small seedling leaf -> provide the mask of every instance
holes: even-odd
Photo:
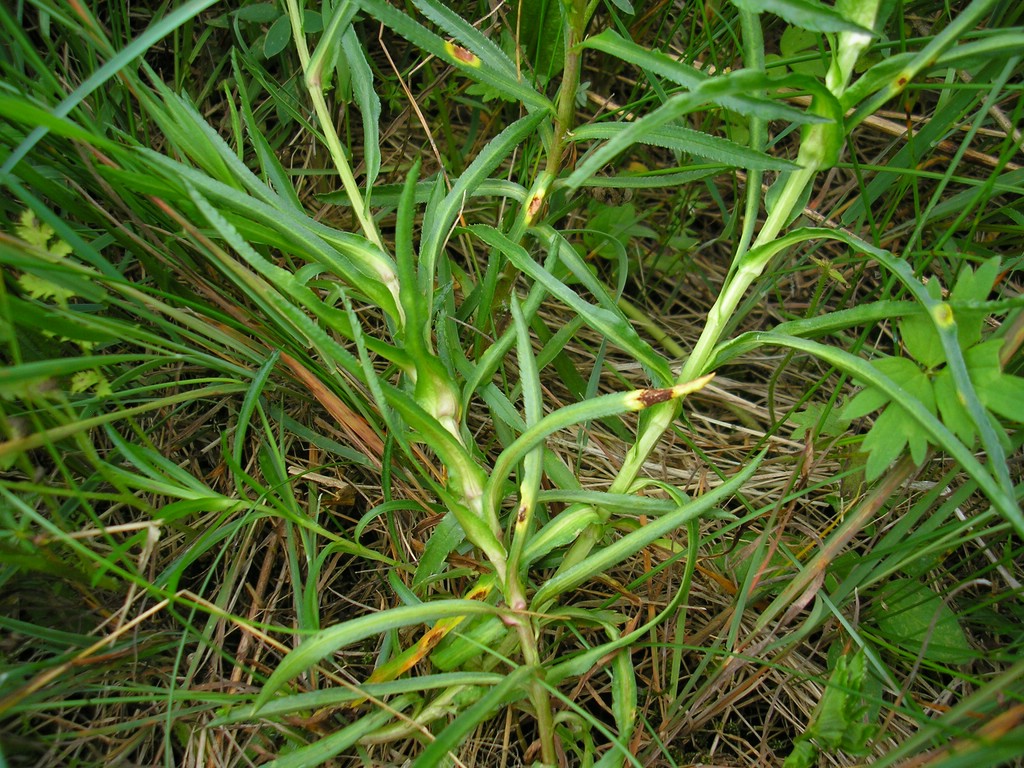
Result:
[[[263,43],[263,53],[266,58],[271,58],[281,53],[287,46],[291,39],[291,33],[292,33],[290,21],[287,16],[282,15],[272,24],[267,33]]]
[[[945,354],[937,331],[933,322],[927,313],[922,311],[905,317],[898,324],[901,337],[907,351],[913,358],[926,367],[933,368],[945,362]]]
[[[234,15],[240,21],[255,23],[269,23],[281,17],[281,12],[275,3],[263,2],[248,5],[236,11]]]
[[[976,655],[963,632],[956,615],[943,599],[928,586],[909,579],[891,581],[879,590],[872,611],[879,634],[885,639],[913,656],[921,655],[929,661],[950,664],[964,664],[970,662]]]

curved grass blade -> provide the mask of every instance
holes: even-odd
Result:
[[[533,113],[517,120],[494,137],[474,159],[456,181],[451,190],[436,205],[428,203],[425,213],[420,248],[419,290],[426,298],[432,296],[438,257],[465,202],[502,162],[510,155],[534,132],[545,116],[541,113]]]
[[[687,64],[678,61],[659,51],[651,50],[623,37],[611,28],[587,39],[581,46],[603,52],[692,90],[709,81],[710,76]],[[746,95],[741,92],[719,96],[716,102],[743,115],[755,115],[765,119],[783,120],[794,123],[817,122],[821,120],[789,105],[769,100]]]
[[[370,697],[377,698],[464,686],[492,686],[498,684],[505,675],[487,672],[446,672],[371,684],[362,684],[357,688],[333,687],[274,698],[259,710],[259,717],[269,719],[305,710],[314,710],[341,705]],[[239,707],[211,721],[210,728],[252,720],[252,715],[249,707]]]
[[[374,87],[373,74],[366,57],[366,54],[354,29],[348,27],[342,37],[341,44],[349,69],[353,91],[362,118],[364,158],[366,177],[365,184],[368,194],[371,190],[379,172],[381,160],[378,122],[381,114],[381,103]]]
[[[512,524],[508,574],[509,584],[506,593],[514,609],[522,609],[527,606],[519,574],[521,556],[529,536],[537,501],[537,496],[542,480],[544,452],[543,446],[538,444],[525,455],[520,490],[519,504]],[[541,383],[528,328],[518,301],[513,294],[511,304],[511,311],[517,338],[517,354],[527,430],[536,427],[543,419]]]
[[[651,348],[617,310],[596,306],[585,301],[574,291],[533,260],[524,248],[493,227],[485,225],[474,225],[468,229],[505,255],[517,269],[532,278],[551,294],[571,308],[593,329],[621,347],[646,367],[651,373],[655,384],[666,384],[673,379],[667,362]],[[606,291],[599,289],[606,296]]]
[[[104,64],[78,86],[51,111],[55,118],[64,118],[91,94],[145,53],[161,39],[195,18],[205,10],[214,4],[215,0],[192,0],[172,10]],[[0,183],[4,182],[13,169],[36,145],[50,131],[46,125],[40,125],[30,133],[8,157],[0,168]]]
[[[731,167],[744,168],[755,170],[794,170],[799,166],[784,158],[776,158],[720,137],[676,125],[667,125],[643,135],[641,143],[662,147],[686,153]],[[629,123],[594,123],[577,127],[572,133],[572,139],[577,142],[593,140],[611,140],[628,127]]]
[[[520,666],[514,670],[500,683],[492,688],[471,706],[459,714],[418,757],[413,764],[413,768],[432,768],[444,764],[446,755],[453,750],[482,723],[501,707],[528,696],[530,688],[529,682],[536,679],[536,669],[528,666]]]
[[[281,687],[342,647],[403,627],[422,624],[431,624],[446,618],[475,615],[501,615],[502,611],[485,603],[468,600],[442,600],[430,603],[412,606],[404,606],[365,615],[320,631],[306,640],[282,659],[253,703],[253,714],[256,715]]]
[[[291,752],[267,764],[267,768],[304,768],[321,765],[365,737],[387,724],[400,712],[418,701],[418,697],[412,694],[406,694],[388,702],[388,709],[376,711],[362,717],[349,725],[314,742]]]
[[[530,426],[510,445],[496,459],[485,489],[484,508],[494,510],[500,501],[500,495],[505,483],[513,468],[548,436],[571,425],[624,413],[638,411],[658,404],[680,399],[701,389],[713,378],[714,374],[708,374],[697,379],[667,388],[643,389],[605,395],[568,405],[549,414],[534,425]]]
[[[928,409],[870,363],[843,350],[806,339],[769,332],[754,332],[742,335],[719,348],[713,362],[716,366],[765,344],[792,348],[812,354],[886,394],[915,420],[937,445],[941,446],[976,481],[993,505],[1017,531],[1019,535],[1024,536],[1024,518],[1012,492],[1008,493],[974,456],[972,451],[966,446]],[[1002,471],[1007,472],[1004,462]]]
[[[542,610],[559,595],[609,570],[656,540],[712,509],[735,493],[754,473],[764,456],[763,452],[724,484],[665,515],[645,525],[597,551],[592,553],[584,560],[547,581],[535,594],[532,601],[532,610]]]
[[[362,8],[385,25],[421,49],[454,66],[471,78],[492,87],[505,98],[514,101],[519,101],[531,109],[554,113],[554,106],[549,100],[503,67],[496,69],[482,65],[482,60],[477,53],[448,43],[404,13],[391,6],[386,0],[358,0]],[[481,48],[479,54],[489,56],[489,52]],[[466,44],[473,47],[473,41],[460,40]]]

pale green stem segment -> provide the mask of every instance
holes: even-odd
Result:
[[[523,551],[530,532],[543,472],[543,444],[538,444],[524,458],[519,503],[514,519],[508,564],[506,598],[513,609],[524,610],[527,606],[524,581],[520,566]],[[527,324],[518,301],[513,293],[511,311],[517,338],[517,352],[524,403],[525,419],[528,428],[535,426],[543,419],[540,379]]]
[[[773,241],[788,223],[799,205],[805,190],[820,169],[833,163],[838,152],[842,136],[842,122],[833,122],[804,126],[798,161],[800,168],[779,180],[782,186],[763,227],[749,251],[738,250],[722,291],[711,310],[700,337],[676,380],[680,383],[697,379],[706,372],[715,350],[729,322],[750,286],[763,272],[777,251],[773,249],[758,250],[759,246]],[[677,416],[682,403],[674,399],[651,409],[648,419],[641,421],[637,440],[628,452],[619,473],[608,490],[612,493],[629,493],[648,457]],[[559,569],[559,574],[583,561],[603,535],[602,525],[587,528],[566,555]],[[812,106],[841,121],[841,117],[836,115],[836,100],[827,93],[816,94]],[[601,520],[606,521],[608,516],[606,512],[597,510]]]
[[[323,132],[328,149],[363,233],[375,246],[384,250],[383,242],[354,177],[342,144],[334,125],[334,121],[324,97],[323,80],[325,65],[329,65],[331,57],[318,49],[312,60],[306,43],[302,20],[303,13],[297,0],[285,0],[286,9],[289,16],[296,48],[304,74],[304,83],[308,91]],[[329,39],[326,34],[320,46],[340,46],[340,37]],[[341,18],[341,14],[335,13],[335,19]]]
[[[589,13],[586,0],[562,0],[567,22],[564,27],[565,49],[562,79],[558,98],[556,119],[552,144],[548,155],[546,172],[552,179],[557,176],[562,166],[562,156],[568,143],[569,134],[575,122],[576,96],[580,80],[582,61],[582,52],[578,44],[582,42]]]

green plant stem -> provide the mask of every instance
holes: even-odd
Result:
[[[325,137],[327,147],[364,236],[375,245],[384,250],[383,242],[377,230],[376,224],[370,215],[360,190],[356,182],[339,136],[336,130],[325,99],[322,81],[324,57],[318,57],[318,62],[314,68],[310,68],[310,56],[302,27],[302,13],[297,0],[286,0],[286,7],[290,20],[296,48],[304,74],[304,81]],[[321,45],[329,43],[322,40]]]
[[[547,160],[546,173],[553,178],[557,176],[563,164],[562,159],[567,144],[567,140],[575,122],[576,96],[580,81],[582,54],[578,44],[582,42],[587,18],[587,0],[571,0],[567,7],[568,17],[564,32],[565,36],[565,51],[561,84],[558,96],[557,109],[552,144]]]
[[[734,260],[741,258],[749,248],[756,226],[761,200],[761,184],[764,172],[759,169],[749,169],[747,175],[745,209],[742,231]],[[763,72],[765,66],[763,33],[758,14],[740,8],[739,13],[741,25],[745,65],[750,69]],[[750,147],[756,150],[763,150],[767,142],[767,129],[765,120],[752,114],[749,121]],[[763,91],[753,95],[759,96],[763,95]]]
[[[554,722],[549,693],[540,679],[533,679],[530,684],[530,698],[535,710],[541,746],[542,763],[546,766],[558,765],[554,736]],[[543,669],[537,645],[533,623],[524,612],[517,620],[516,627],[525,664],[536,669]]]
[[[772,257],[747,258],[745,254],[735,259],[726,285],[709,313],[708,319],[699,339],[676,380],[678,384],[690,381],[703,374],[728,323],[750,285],[761,275]],[[649,419],[641,422],[637,440],[628,452],[618,474],[608,490],[612,493],[628,493],[650,454],[676,418],[681,407],[681,400],[674,400],[649,409]],[[789,176],[776,204],[768,217],[751,250],[774,239],[785,225],[799,201],[802,191],[818,170],[817,163],[810,162]],[[584,530],[566,555],[559,569],[560,573],[582,561],[603,536],[603,524],[595,524]],[[597,509],[602,521],[606,521],[609,514]]]

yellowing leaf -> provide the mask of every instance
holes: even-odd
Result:
[[[54,243],[49,242],[56,236],[54,230],[48,225],[38,221],[30,210],[24,210],[21,216],[19,223],[15,228],[17,235],[27,243],[47,252],[57,259],[65,258],[72,250],[71,246],[58,238]]]
[[[68,299],[76,296],[75,292],[37,275],[25,273],[18,278],[18,282],[27,295],[35,299],[42,301],[50,299],[62,306],[66,306]]]
[[[112,394],[112,391],[108,381],[98,370],[92,369],[78,372],[72,376],[70,390],[71,394],[77,394],[86,392],[92,390],[98,395],[105,396]]]

